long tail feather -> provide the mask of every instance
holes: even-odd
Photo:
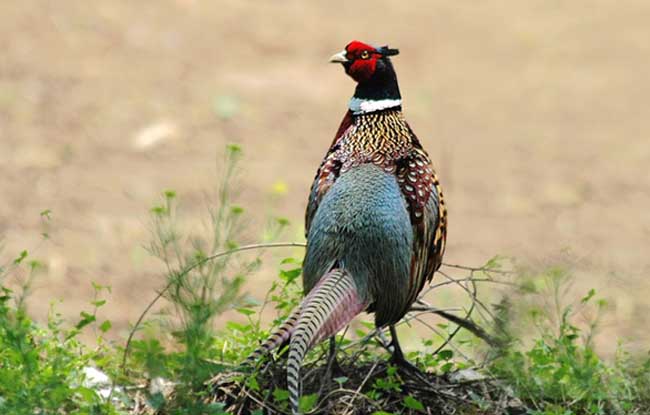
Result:
[[[301,311],[291,337],[287,368],[287,379],[293,415],[299,414],[299,400],[301,392],[300,366],[308,350],[316,343],[335,334],[346,325],[358,314],[366,308],[366,304],[359,297],[356,286],[351,276],[343,269],[334,269],[323,277],[301,304]]]
[[[242,364],[242,366],[255,366],[261,357],[269,353],[276,348],[280,346],[289,339],[294,330],[299,317],[302,305],[299,305],[293,310],[289,316],[259,347],[246,358]]]

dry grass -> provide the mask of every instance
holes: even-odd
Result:
[[[326,58],[354,38],[398,46],[403,53],[395,59],[409,120],[436,162],[447,194],[450,211],[448,262],[477,264],[498,252],[540,261],[568,247],[577,259],[581,287],[597,287],[612,297],[616,310],[604,327],[611,339],[623,337],[640,346],[647,344],[648,306],[647,298],[650,236],[650,160],[649,3],[641,0],[579,2],[519,1],[466,3],[415,1],[404,5],[388,2],[272,2],[175,0],[154,2],[25,0],[0,2],[0,188],[0,228],[8,254],[36,245],[40,227],[39,212],[49,207],[53,212],[52,242],[38,252],[50,268],[38,282],[32,308],[43,316],[50,298],[65,298],[65,306],[74,314],[91,297],[90,279],[114,287],[108,313],[116,328],[125,329],[160,285],[159,268],[141,248],[148,238],[146,210],[164,187],[177,189],[185,208],[199,223],[204,213],[204,192],[215,184],[215,158],[227,141],[243,144],[246,163],[241,184],[242,205],[256,208],[250,239],[259,239],[256,230],[271,210],[292,218],[295,225],[291,239],[301,239],[302,214],[310,181],[343,112],[353,86],[339,68],[325,64]],[[266,271],[250,290],[257,295],[265,291],[274,275]],[[275,182],[285,183],[288,190],[282,198],[271,195]]]

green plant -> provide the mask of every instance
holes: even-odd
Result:
[[[499,351],[500,355],[490,365],[493,374],[504,379],[515,388],[515,394],[535,407],[535,414],[553,415],[629,413],[635,405],[640,391],[627,367],[628,359],[621,358],[610,364],[599,357],[594,349],[593,338],[607,303],[601,299],[596,299],[593,289],[576,304],[563,304],[563,295],[572,276],[565,268],[555,267],[545,270],[541,274],[525,276],[523,287],[528,294],[526,306],[518,312],[527,311],[528,321],[535,327],[536,333],[531,344],[512,340],[510,344]],[[505,301],[500,309],[498,323],[502,330],[513,330],[507,324],[514,324],[512,316],[507,316]],[[574,321],[578,313],[584,314],[589,308],[592,316],[584,327],[579,327]],[[531,301],[530,295],[536,296],[540,301]]]
[[[172,406],[173,413],[194,413],[201,412],[214,413],[215,407],[204,403],[206,381],[223,369],[224,358],[232,354],[215,330],[213,324],[215,317],[230,309],[235,309],[250,319],[248,325],[231,322],[227,325],[230,330],[254,331],[249,307],[254,304],[240,290],[246,277],[260,266],[260,252],[251,260],[236,258],[228,253],[243,249],[240,239],[243,232],[243,208],[232,202],[232,181],[241,152],[239,146],[229,145],[215,205],[209,208],[210,219],[207,232],[196,234],[186,231],[179,224],[175,191],[164,191],[162,203],[151,210],[153,218],[153,240],[149,248],[150,252],[161,260],[166,268],[167,283],[160,294],[172,306],[163,311],[164,318],[159,320],[163,328],[170,328],[172,336],[168,345],[156,337],[130,341],[126,348],[132,351],[133,362],[144,370],[143,377],[150,378],[159,376],[173,379],[176,384],[173,403],[168,402],[161,396],[149,397],[149,405],[159,408]],[[289,224],[285,219],[275,220],[273,228],[265,233],[270,240],[274,238]],[[236,343],[245,344],[238,333]],[[235,362],[233,356],[227,361]]]
[[[276,314],[271,330],[283,321],[302,299],[300,259],[286,258],[280,261],[279,276],[260,303],[241,292],[242,281],[260,265],[260,250],[269,247],[305,246],[299,243],[242,244],[244,210],[232,202],[232,180],[241,151],[236,145],[227,147],[225,168],[207,230],[192,232],[185,227],[178,206],[176,192],[164,191],[161,204],[152,209],[152,254],[161,259],[166,269],[164,285],[136,323],[123,349],[105,341],[104,334],[112,328],[109,320],[98,321],[98,310],[106,304],[103,295],[111,289],[94,283],[95,294],[89,306],[72,325],[66,323],[52,305],[46,324],[39,325],[30,318],[25,301],[42,266],[26,250],[0,266],[0,413],[24,415],[58,413],[83,414],[121,414],[142,403],[131,391],[144,392],[149,410],[167,414],[226,414],[226,402],[212,402],[213,389],[206,387],[206,381],[223,370],[233,374],[229,381],[238,382],[264,404],[249,411],[254,415],[263,414],[263,408],[280,413],[288,409],[288,391],[276,383],[286,375],[282,368],[260,365],[259,372],[238,373],[239,363],[270,334],[260,318],[272,304]],[[566,302],[571,275],[565,268],[553,267],[540,273],[520,272],[520,298],[506,297],[491,313],[476,296],[475,284],[480,281],[493,282],[501,270],[498,256],[480,268],[446,265],[470,274],[458,280],[448,277],[433,286],[461,285],[472,298],[472,306],[460,309],[468,319],[474,306],[482,310],[481,321],[493,321],[497,347],[486,368],[499,382],[489,378],[484,385],[467,391],[466,407],[454,407],[454,413],[487,413],[499,405],[486,390],[494,387],[503,393],[502,382],[511,386],[515,396],[527,404],[532,415],[642,414],[650,409],[650,359],[631,356],[621,346],[614,361],[602,360],[595,351],[594,340],[607,305],[592,289],[578,302]],[[346,335],[337,335],[339,365],[346,368],[346,376],[335,376],[329,386],[320,375],[328,350],[326,342],[308,353],[305,370],[315,373],[299,404],[303,412],[320,413],[327,410],[329,401],[337,398],[347,409],[357,404],[376,415],[427,413],[440,397],[431,396],[436,389],[419,389],[396,368],[384,363],[388,357],[371,321],[359,321]],[[407,358],[429,372],[451,377],[453,371],[476,366],[466,354],[472,341],[462,334],[450,342],[463,325],[452,322],[426,326],[437,336],[424,339],[422,346],[408,353]],[[116,382],[108,400],[106,389],[88,383],[87,374],[91,367],[98,367]],[[173,382],[173,394],[140,386],[163,377]],[[289,223],[279,218],[264,233],[264,241],[273,240]],[[229,310],[239,314],[220,329],[214,329],[214,318]],[[156,318],[144,318],[161,297],[169,304]],[[92,331],[97,341],[91,345],[83,343],[79,337]],[[250,250],[257,251],[252,259],[239,258],[235,253]],[[425,302],[412,318],[431,311]],[[47,225],[52,213],[47,209],[40,215]],[[589,315],[588,323],[578,324],[577,316]],[[534,334],[518,328],[522,326],[535,328]],[[121,352],[122,364],[116,363]],[[275,355],[281,359],[282,349]]]
[[[112,414],[117,413],[113,406],[102,399],[99,392],[85,382],[87,369],[96,365],[111,366],[112,354],[101,336],[111,327],[107,320],[100,325],[96,345],[93,349],[83,344],[79,338],[82,331],[90,326],[95,326],[97,310],[105,303],[99,296],[105,288],[94,284],[95,292],[91,311],[81,311],[81,318],[72,328],[66,329],[60,315],[52,305],[45,328],[38,325],[28,316],[25,300],[29,292],[34,277],[41,266],[37,260],[29,260],[27,252],[23,251],[10,267],[4,267],[4,278],[10,272],[21,272],[21,265],[27,264],[27,275],[17,292],[0,285],[0,412],[10,414],[60,413],[79,414]]]
[[[260,305],[251,304],[246,307],[239,307],[235,310],[246,318],[246,323],[240,323],[230,320],[214,339],[215,350],[219,350],[216,358],[222,362],[234,365],[238,364],[257,348],[260,342],[266,339],[271,331],[285,320],[288,315],[298,304],[302,296],[302,290],[297,280],[301,273],[301,264],[299,260],[292,258],[286,258],[281,261],[277,280],[272,283]],[[265,310],[273,302],[276,313],[276,317],[268,329],[262,329],[261,318]]]
[[[402,383],[403,383],[399,377],[397,369],[395,366],[389,366],[386,371],[385,376],[376,378],[374,382],[371,390],[368,394],[373,400],[377,400],[381,398],[383,394],[387,393],[396,392],[402,392]]]

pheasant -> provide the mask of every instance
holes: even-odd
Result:
[[[407,313],[426,283],[440,266],[445,248],[447,225],[447,215],[441,188],[428,156],[403,115],[401,97],[395,72],[390,57],[400,52],[387,46],[376,47],[354,40],[343,51],[331,57],[330,62],[342,64],[346,72],[357,84],[347,112],[315,176],[306,209],[306,228],[307,247],[303,265],[303,281],[306,297],[291,315],[249,359],[254,360],[282,343],[290,342],[287,369],[287,379],[293,413],[298,414],[301,389],[300,366],[307,351],[322,340],[330,338],[330,348],[334,350],[333,336],[362,311],[374,312],[376,327],[389,327],[392,339],[393,360],[406,363],[398,342],[394,325]]]

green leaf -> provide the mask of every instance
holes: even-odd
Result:
[[[28,255],[28,252],[25,250],[24,249],[16,259],[14,259],[13,263],[16,265],[20,264]]]
[[[228,250],[232,250],[238,248],[239,246],[239,244],[235,241],[231,240],[227,240],[224,244],[225,246]]]
[[[453,357],[453,353],[454,354],[452,350],[444,349],[446,350],[441,350],[438,354],[439,357],[444,360],[449,360]]]
[[[105,333],[111,329],[112,325],[112,324],[109,320],[105,320],[99,327],[100,331],[101,331],[104,333]]]
[[[229,154],[234,155],[241,153],[242,152],[242,148],[240,145],[231,143],[231,144],[226,145],[226,149]]]
[[[294,268],[296,269],[288,270],[281,270],[280,273],[280,278],[286,282],[287,284],[291,283],[297,279],[300,275],[303,269],[299,268]]]
[[[290,225],[290,223],[289,219],[283,217],[279,217],[275,219],[277,220],[278,225],[282,226],[286,226]]]
[[[104,290],[105,290],[110,293],[111,291],[111,287],[108,285],[102,285],[93,281],[91,284],[94,290],[97,292]]]
[[[96,321],[96,317],[84,311],[83,310],[80,314],[82,318],[76,325],[75,328],[79,330],[88,325]]]
[[[590,289],[587,295],[581,299],[581,303],[584,304],[586,303],[593,298],[596,292],[595,289]]]
[[[349,378],[344,376],[342,376],[340,377],[334,378],[333,380],[339,384],[340,385],[341,385],[348,381]]]
[[[300,398],[299,404],[299,408],[300,412],[304,413],[308,412],[314,408],[318,400],[318,395],[319,394],[315,393],[313,394],[305,395]]]
[[[215,402],[207,405],[206,408],[209,411],[208,414],[215,415],[225,415],[229,414],[225,411],[226,404],[221,402]]]
[[[33,271],[35,271],[40,268],[43,268],[44,266],[40,261],[36,260],[32,260],[27,264],[29,264],[29,268]]]
[[[440,369],[443,373],[447,373],[451,371],[453,368],[454,364],[451,362],[447,362],[440,367]]]
[[[247,308],[236,308],[237,312],[246,316],[248,316],[252,315],[256,313],[255,311]]]
[[[424,412],[424,406],[421,402],[409,395],[404,398],[403,402],[404,406],[410,409],[411,409],[415,410]]]
[[[499,256],[501,255],[496,255],[487,261],[483,268],[485,268],[489,270],[498,270],[502,268],[501,263],[504,258],[505,257]]]
[[[359,323],[367,329],[371,330],[375,328],[375,324],[372,322],[364,321],[362,321]]]
[[[167,209],[165,207],[161,206],[155,206],[150,209],[150,212],[157,216],[162,216],[167,213]]]
[[[97,393],[93,390],[85,387],[80,387],[76,389],[76,391],[85,402],[89,403],[93,403],[99,401]]]
[[[289,391],[284,389],[279,388],[275,388],[273,392],[273,396],[276,402],[280,402],[288,400],[290,395]]]
[[[246,382],[248,387],[253,390],[258,391],[260,390],[260,387],[258,382],[256,376],[249,376],[247,382]]]
[[[226,323],[226,327],[231,330],[236,331],[245,332],[249,331],[251,325],[247,325],[241,324],[233,321],[229,321]]]

